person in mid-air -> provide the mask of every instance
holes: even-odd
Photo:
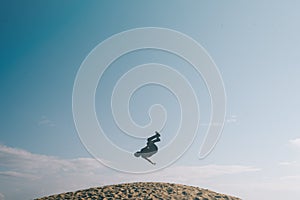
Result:
[[[148,158],[150,157],[156,153],[158,152],[158,148],[155,144],[155,143],[160,141],[160,135],[156,130],[156,134],[152,136],[147,139],[147,146],[143,148],[139,151],[134,154],[137,157],[141,156],[143,158],[150,162],[150,163],[154,165],[157,164],[153,162]]]

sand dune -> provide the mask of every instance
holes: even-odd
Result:
[[[233,197],[226,195],[195,187],[178,184],[165,183],[147,182],[139,182],[135,183],[128,183],[87,189],[74,192],[70,192],[54,195],[47,197],[40,198],[39,200],[49,200],[72,199],[105,200],[113,200],[118,199],[123,200],[127,199],[134,200],[195,200],[239,200],[239,198]]]

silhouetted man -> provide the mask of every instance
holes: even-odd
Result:
[[[137,157],[141,156],[143,158],[150,162],[150,163],[154,165],[157,163],[153,163],[150,159],[147,159],[159,151],[158,150],[158,148],[155,144],[155,143],[160,141],[160,135],[156,130],[156,134],[152,136],[147,139],[147,146],[143,148],[139,151],[134,154]]]

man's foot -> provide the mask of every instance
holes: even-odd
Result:
[[[155,132],[157,137],[160,137],[160,135],[156,130]]]

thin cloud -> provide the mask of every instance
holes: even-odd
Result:
[[[34,154],[24,150],[0,145],[0,167],[7,169],[6,171],[0,171],[0,176],[5,176],[5,179],[0,179],[0,188],[6,188],[9,193],[4,193],[7,198],[12,199],[15,198],[8,195],[17,195],[14,191],[10,191],[10,188],[15,188],[22,192],[19,197],[23,196],[24,192],[31,194],[28,198],[33,198],[63,192],[70,191],[97,186],[112,184],[123,182],[144,181],[153,181],[174,182],[186,184],[201,185],[205,185],[205,181],[226,175],[231,175],[243,173],[260,171],[260,169],[251,166],[233,165],[217,165],[195,166],[173,166],[157,172],[149,174],[139,175],[120,173],[103,166],[96,159],[88,158],[64,159],[50,156]]]
[[[17,172],[13,171],[0,171],[0,176],[8,177],[19,178],[29,179],[34,180],[40,178],[36,176],[30,174]]]
[[[295,175],[291,176],[284,176],[279,179],[281,180],[289,180],[296,181],[300,181],[300,175]]]
[[[300,138],[295,138],[297,139],[293,139],[289,140],[290,145],[294,146],[295,147],[300,148]]]
[[[227,117],[224,122],[227,124],[231,124],[239,122],[238,121],[238,119],[236,115],[232,115],[228,117]],[[222,123],[216,123],[218,122],[208,123],[204,122],[199,124],[201,125],[199,126],[221,126],[224,124]]]
[[[0,200],[5,200],[5,196],[1,193],[0,194]]]
[[[203,166],[175,166],[169,167],[151,174],[137,175],[131,175],[129,176],[125,174],[120,174],[118,181],[127,182],[131,182],[132,180],[137,181],[145,181],[168,182],[172,182],[191,185],[200,185],[211,180],[224,176],[229,175],[235,175],[243,173],[260,171],[262,169],[256,167],[237,165],[207,165]]]
[[[9,147],[4,145],[0,145],[0,159],[1,161],[0,166],[6,166],[10,167],[14,169],[21,169],[30,171],[31,170],[35,170],[41,168],[46,168],[50,169],[54,171],[63,168],[67,168],[71,170],[75,170],[83,168],[88,169],[95,168],[99,168],[99,163],[95,159],[89,158],[81,158],[65,160],[64,159],[60,159],[56,157],[30,153],[30,152],[21,149]]]
[[[170,168],[170,170],[166,170],[166,173],[170,175],[170,177],[171,177],[177,174],[180,174],[181,176],[186,178],[186,180],[190,180],[194,178],[196,178],[207,179],[225,175],[236,174],[247,172],[253,172],[260,171],[260,169],[255,167],[238,165],[207,165],[203,166],[175,166]]]
[[[49,117],[44,116],[43,115],[41,119],[38,123],[38,125],[43,126],[48,126],[52,127],[55,126],[54,122],[49,119],[47,118]]]
[[[295,162],[285,161],[281,162],[278,164],[281,166],[290,166],[295,164]]]
[[[283,161],[285,162],[281,162],[280,161],[279,166],[288,167],[299,167],[300,165],[300,163],[296,161]]]
[[[237,121],[237,116],[236,115],[233,115],[229,116],[226,120],[227,123],[236,123]]]
[[[62,159],[56,157],[37,154],[34,154],[24,150],[0,145],[0,182],[0,186],[2,194],[7,199],[18,199],[23,198],[30,199],[68,191],[74,191],[80,189],[104,185],[128,182],[145,181],[152,181],[169,182],[200,186],[218,191],[252,199],[251,192],[254,189],[266,193],[269,191],[296,192],[300,181],[299,177],[296,173],[295,176],[290,175],[270,180],[266,180],[259,183],[244,181],[240,183],[231,179],[235,177],[243,177],[245,173],[259,173],[261,169],[253,166],[233,165],[176,166],[169,167],[151,174],[135,175],[131,174],[119,173],[103,166],[97,161],[91,158]],[[280,165],[285,166],[294,165],[296,162],[281,162]],[[5,198],[0,196],[0,200]]]
[[[96,159],[88,158],[63,159],[52,156],[41,155],[39,154],[34,154],[24,150],[0,145],[0,188],[4,191],[2,191],[8,199],[18,199],[22,198],[29,199],[45,195],[84,188],[105,184],[110,178],[106,167],[102,166]],[[32,195],[26,197],[22,196],[24,193]]]

